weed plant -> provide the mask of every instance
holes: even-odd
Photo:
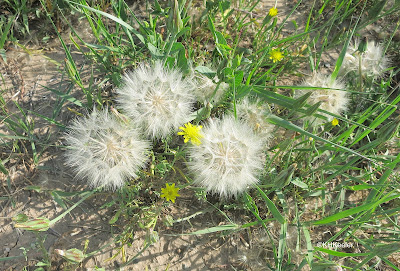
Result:
[[[399,1],[351,1],[345,0],[295,1],[285,16],[275,5],[259,11],[260,1],[193,1],[179,0],[143,2],[147,9],[145,16],[140,16],[123,0],[102,1],[64,0],[62,7],[54,5],[50,11],[47,1],[42,0],[41,9],[57,35],[65,52],[65,71],[71,84],[64,90],[50,89],[59,97],[50,118],[27,110],[14,101],[18,114],[9,113],[10,101],[5,98],[6,88],[1,93],[1,123],[7,132],[0,134],[2,152],[0,169],[10,184],[7,166],[12,162],[13,154],[22,154],[36,166],[50,143],[34,133],[34,118],[41,118],[58,127],[68,143],[62,147],[78,181],[88,185],[89,190],[70,194],[57,191],[49,192],[66,211],[55,219],[17,217],[14,221],[16,227],[42,234],[87,198],[101,192],[108,202],[101,207],[114,210],[114,215],[108,218],[114,235],[115,258],[121,256],[121,267],[134,265],[134,261],[159,238],[167,226],[174,226],[209,210],[220,216],[220,224],[184,234],[200,236],[210,234],[232,238],[246,233],[248,248],[239,248],[229,268],[236,270],[399,270],[399,173],[399,134],[398,55],[388,54],[399,45],[394,39],[398,29]],[[72,46],[84,55],[94,68],[93,77],[99,78],[97,85],[85,79],[53,17],[54,11],[70,29]],[[194,196],[204,210],[178,218],[166,214],[166,210],[175,204],[183,194]],[[102,249],[86,254],[87,249],[55,250],[75,267]],[[79,35],[67,16],[73,12],[86,21],[93,35],[91,40]],[[388,35],[380,42],[364,35],[366,27],[387,24]],[[139,230],[146,231],[141,251],[133,257],[127,259],[126,252]],[[14,13],[9,19],[0,18],[0,49],[4,46]],[[77,116],[74,123],[59,123],[57,116],[66,107]],[[42,266],[51,271],[51,261],[46,253]],[[329,53],[335,57],[329,68],[324,59]],[[81,196],[80,201],[68,207],[71,196]],[[292,18],[298,11],[301,15],[297,21]],[[26,29],[29,20],[22,19]],[[74,86],[79,94],[71,94]]]

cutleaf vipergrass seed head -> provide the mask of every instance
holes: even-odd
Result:
[[[260,136],[264,141],[267,146],[268,143],[273,136],[272,132],[274,127],[272,124],[267,121],[268,115],[270,115],[270,110],[267,103],[262,103],[259,99],[253,101],[246,97],[236,103],[236,111],[238,119],[242,120],[252,128],[254,132]]]
[[[142,63],[138,68],[133,71],[126,74],[123,79],[123,86],[116,90],[119,96],[117,100],[121,108],[128,117],[130,117],[135,124],[143,129],[147,135],[153,138],[164,138],[172,132],[177,130],[180,126],[189,121],[188,118],[192,112],[195,99],[192,94],[194,87],[191,78],[184,78],[181,72],[177,70],[165,68],[161,61],[157,61],[152,65],[146,65]]]
[[[373,78],[378,78],[384,75],[384,71],[388,68],[390,61],[388,57],[384,55],[384,51],[383,46],[379,44],[374,41],[367,41],[365,46],[363,48],[363,52],[359,52],[360,42],[361,41],[357,40],[353,44],[349,46],[345,55],[341,68],[341,74],[346,73],[354,71],[358,74],[360,67],[362,75]],[[361,66],[360,63],[360,57],[361,59]]]
[[[304,95],[309,92],[313,93],[312,94],[307,101],[311,106],[321,101],[320,109],[324,110],[336,115],[339,115],[346,110],[349,103],[349,99],[345,90],[345,85],[342,81],[336,80],[332,81],[330,76],[322,74],[318,72],[312,76],[308,78],[303,82],[302,86],[311,87],[319,87],[322,89],[296,89],[294,97],[296,99]],[[316,119],[313,124],[321,124],[321,119]],[[330,122],[334,118],[329,115],[325,115]]]
[[[222,119],[210,120],[209,124],[203,128],[203,137],[201,145],[193,145],[189,149],[190,162],[188,162],[188,167],[193,174],[195,183],[203,187],[209,192],[215,193],[225,198],[238,195],[246,190],[249,186],[258,182],[257,178],[263,167],[265,159],[263,151],[263,140],[253,132],[252,128],[240,120],[235,120],[233,116],[226,116]]]
[[[148,157],[146,153],[150,147],[150,143],[146,140],[141,139],[136,129],[127,125],[105,110],[100,111],[94,110],[92,114],[85,118],[81,118],[74,121],[69,127],[68,133],[66,135],[66,143],[69,147],[66,152],[66,162],[75,172],[78,178],[87,178],[89,186],[94,187],[102,187],[107,190],[115,190],[121,188],[128,178],[137,178],[137,170],[144,167]]]
[[[223,97],[229,87],[228,83],[222,82],[220,83],[217,90],[217,85],[219,81],[217,76],[214,77],[214,81],[207,76],[197,72],[193,72],[195,82],[196,86],[193,92],[197,100],[202,103],[212,102],[215,103],[219,102]]]

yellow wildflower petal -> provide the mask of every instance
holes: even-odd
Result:
[[[181,196],[178,194],[179,188],[175,188],[175,184],[174,182],[171,186],[168,184],[167,183],[165,188],[161,188],[162,194],[161,193],[161,198],[165,198],[167,201],[171,201],[171,202],[175,203],[176,196],[177,197]]]
[[[282,52],[278,49],[275,49],[270,52],[270,59],[274,60],[273,61],[273,63],[275,63],[282,60],[284,56],[283,56]]]
[[[276,7],[272,7],[269,11],[268,15],[272,17],[277,16],[278,12],[278,9]]]
[[[201,144],[201,140],[199,139],[203,138],[203,136],[200,131],[202,127],[201,125],[193,125],[190,123],[188,123],[184,125],[186,127],[180,127],[179,129],[183,130],[180,132],[178,132],[178,135],[180,135],[184,136],[184,143],[187,143],[190,139],[192,143],[197,145]]]

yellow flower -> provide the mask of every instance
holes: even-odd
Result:
[[[274,64],[275,63],[278,61],[281,61],[283,58],[284,57],[282,53],[279,49],[275,49],[270,52],[270,59],[272,59]]]
[[[338,119],[334,118],[331,122],[331,123],[333,126],[337,126],[339,123]]]
[[[166,188],[161,188],[161,193],[162,191],[161,198],[165,198],[167,201],[171,201],[171,202],[175,203],[176,196],[177,197],[181,196],[178,194],[179,188],[175,188],[175,183],[172,183],[172,185],[166,184]]]
[[[278,9],[276,7],[272,7],[269,11],[268,15],[272,17],[276,16],[278,13]]]
[[[185,123],[185,127],[180,127],[178,128],[184,131],[176,133],[179,135],[183,135],[184,137],[184,143],[187,143],[190,139],[192,143],[196,145],[200,145],[201,144],[201,140],[200,140],[203,136],[200,131],[202,127],[201,125],[192,125],[191,123],[187,123],[186,125]]]

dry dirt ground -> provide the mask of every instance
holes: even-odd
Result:
[[[63,136],[56,126],[29,112],[28,117],[35,121],[35,134],[48,138],[50,144],[39,160],[39,165],[33,169],[31,160],[27,160],[26,156],[15,156],[6,164],[10,174],[8,178],[0,174],[1,185],[0,210],[0,258],[20,256],[14,260],[0,261],[0,270],[34,270],[37,262],[43,259],[43,254],[37,247],[37,236],[32,232],[24,231],[14,228],[11,218],[21,212],[32,218],[43,217],[53,219],[64,211],[51,194],[53,190],[72,192],[85,190],[84,182],[73,179],[70,169],[66,168],[63,163],[62,150],[56,146],[62,145]],[[201,270],[234,270],[232,266],[240,267],[240,260],[243,256],[240,251],[249,247],[252,241],[246,232],[225,236],[220,234],[186,235],[181,234],[216,226],[222,221],[216,210],[199,214],[200,210],[209,209],[210,205],[198,202],[191,192],[184,192],[176,203],[162,215],[171,215],[174,220],[198,214],[170,227],[161,225],[158,229],[159,241],[152,245],[122,270]],[[8,90],[4,95],[11,111],[17,112],[17,108],[12,104],[15,100],[26,110],[30,110],[49,117],[59,97],[47,88],[56,89],[65,92],[66,88],[76,87],[68,81],[64,69],[64,52],[57,37],[47,43],[46,48],[42,48],[29,40],[20,42],[29,48],[29,52],[15,46],[7,49],[7,63],[0,63],[0,71],[5,81],[2,89]],[[54,270],[62,270],[69,267],[65,261],[54,253],[54,249],[66,250],[72,248],[84,249],[85,241],[89,240],[87,254],[103,248],[100,252],[84,261],[76,270],[93,270],[96,266],[111,270],[117,270],[123,261],[121,255],[111,258],[117,251],[113,242],[113,234],[108,222],[115,210],[105,209],[98,208],[113,196],[96,195],[83,203],[60,221],[47,233],[44,245],[46,250],[52,252],[51,256]],[[143,247],[144,232],[135,232],[135,240],[130,247],[125,247],[125,259],[129,260],[140,252]],[[79,53],[74,52],[72,56],[89,78],[92,68]],[[64,106],[56,120],[65,125],[75,116]],[[290,12],[293,1],[278,1],[277,7],[282,17]],[[263,16],[276,1],[264,0],[255,11]],[[90,39],[91,33],[81,21],[77,28],[83,36]],[[301,14],[293,13],[300,26]],[[4,126],[0,124],[0,133],[7,133]],[[68,40],[68,33],[63,33],[64,40]],[[75,202],[79,199],[75,197],[71,201]]]

